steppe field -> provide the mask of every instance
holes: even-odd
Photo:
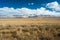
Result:
[[[5,19],[0,19],[0,40],[60,40],[60,18],[9,18],[11,19],[7,18]]]

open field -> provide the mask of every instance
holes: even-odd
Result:
[[[60,40],[60,18],[19,18],[21,19],[17,18],[15,19],[0,19],[0,40]]]
[[[42,24],[47,23],[49,24],[50,23],[55,24],[59,24],[60,26],[60,18],[19,18],[21,19],[18,18],[16,19],[0,19],[0,24],[1,24],[5,25],[3,24],[7,25],[11,25],[9,24],[14,25],[24,25],[22,24],[26,25],[37,24],[44,23]]]

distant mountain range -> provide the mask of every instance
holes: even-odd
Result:
[[[0,18],[32,18],[43,17],[60,17],[60,16],[50,15],[37,15],[33,14],[35,15],[12,15],[12,16],[0,15]]]

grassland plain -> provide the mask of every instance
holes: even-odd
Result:
[[[0,40],[60,40],[60,18],[17,18],[11,19],[7,18],[9,19],[5,18],[7,19],[0,19]]]

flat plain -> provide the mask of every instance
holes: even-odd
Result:
[[[11,19],[7,18],[5,19],[0,19],[0,40],[60,40],[60,18],[9,18]]]

